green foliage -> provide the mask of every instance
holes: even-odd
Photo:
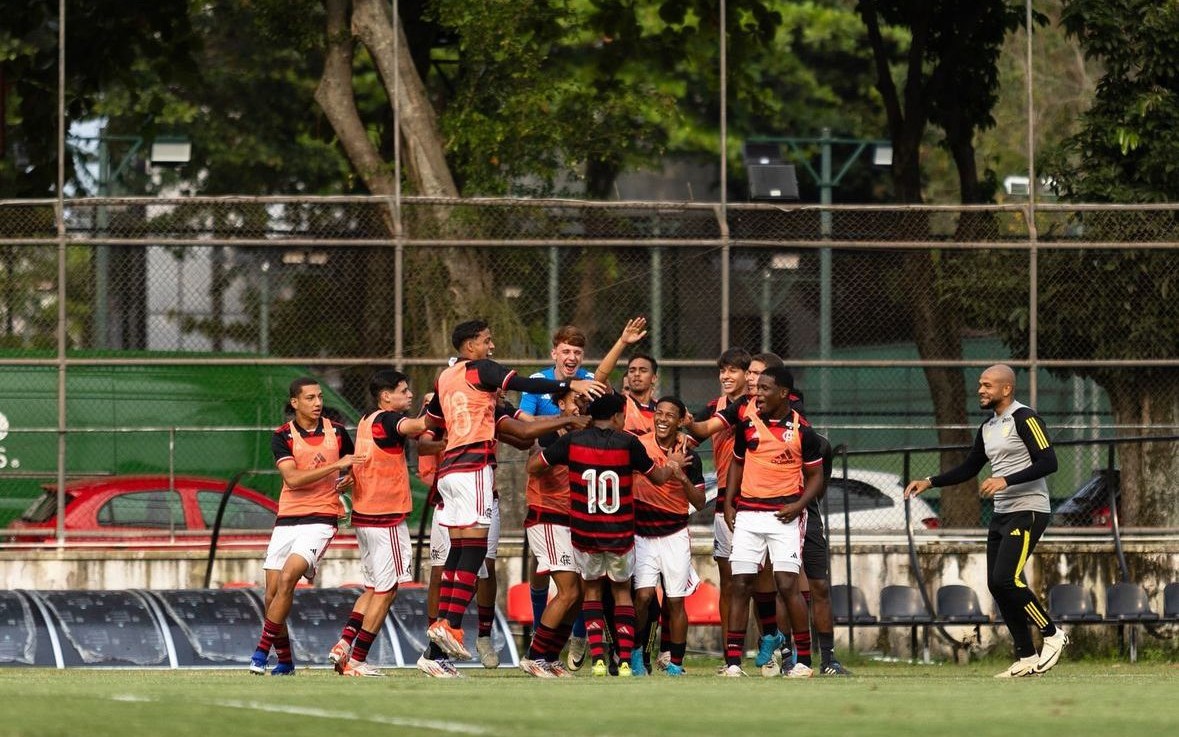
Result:
[[[1047,162],[1065,197],[1090,202],[1169,202],[1179,196],[1179,51],[1173,42],[1179,34],[1179,3],[1126,0],[1112,3],[1089,0],[1066,1],[1062,17],[1063,26],[1078,40],[1087,57],[1098,59],[1106,70],[1097,86],[1095,104],[1081,117],[1082,129],[1049,155]]]

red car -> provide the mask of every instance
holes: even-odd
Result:
[[[123,543],[136,547],[165,547],[207,548],[217,511],[228,482],[223,480],[177,475],[171,483],[167,475],[102,477],[68,482],[65,491],[66,506],[65,525],[67,539],[75,543],[109,545]],[[254,490],[237,486],[228,502],[223,516],[218,547],[265,548],[277,514],[277,502]],[[53,542],[56,538],[57,514],[57,485],[45,485],[45,492],[8,529],[26,533],[8,537],[14,542]]]

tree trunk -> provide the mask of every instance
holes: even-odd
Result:
[[[928,13],[922,10],[913,24],[902,98],[893,79],[891,66],[881,31],[875,1],[863,0],[858,8],[867,28],[877,74],[877,88],[881,94],[889,126],[893,150],[893,179],[897,202],[905,204],[921,204],[920,148],[928,116],[923,74],[924,52],[929,39]],[[917,285],[910,291],[916,347],[922,360],[961,360],[960,322],[957,314],[941,308],[938,292],[937,252],[920,251],[906,254],[902,261],[905,277],[902,282]],[[928,367],[923,370],[930,389],[939,445],[970,444],[970,431],[951,429],[945,426],[966,424],[965,385],[961,369]],[[943,490],[939,516],[943,525],[949,527],[974,527],[980,524],[977,480]],[[965,458],[965,451],[943,451],[939,468],[944,471],[957,465]],[[906,240],[922,239],[927,233],[904,232],[895,234]]]
[[[1119,444],[1116,449],[1117,464],[1120,468],[1121,524],[1128,527],[1179,527],[1179,509],[1172,490],[1175,479],[1179,477],[1179,457],[1174,442]],[[1116,375],[1105,374],[1100,382],[1108,392],[1115,422],[1120,425],[1171,427],[1179,426],[1179,375],[1175,371],[1152,373],[1147,381],[1139,372],[1132,372]]]

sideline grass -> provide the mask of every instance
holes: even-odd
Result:
[[[686,678],[600,679],[537,680],[516,670],[480,671],[461,681],[431,681],[413,671],[391,671],[386,679],[344,679],[327,670],[303,670],[294,678],[252,677],[243,671],[161,671],[0,669],[0,735],[105,737],[243,735],[297,737],[389,734],[542,736],[659,735],[720,737],[758,733],[784,734],[801,729],[816,735],[871,737],[1035,734],[1039,737],[1136,734],[1171,735],[1179,721],[1179,664],[1064,663],[1042,678],[995,680],[996,663],[930,665],[858,663],[853,678],[798,681],[759,678],[723,679],[713,676],[714,661],[690,662]]]

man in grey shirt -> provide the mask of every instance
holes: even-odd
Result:
[[[1068,639],[1062,629],[1055,626],[1033,591],[1028,586],[1023,570],[1051,517],[1046,477],[1057,470],[1057,460],[1043,422],[1033,409],[1014,400],[1015,374],[1006,364],[988,367],[980,376],[978,392],[980,407],[995,413],[979,427],[972,449],[962,464],[944,473],[911,482],[904,491],[907,499],[931,488],[959,484],[977,475],[989,460],[992,474],[980,484],[980,496],[994,498],[994,509],[987,540],[988,585],[1014,641],[1017,661],[995,677],[1017,677],[1042,673],[1055,666]],[[1038,655],[1028,625],[1039,628],[1044,642]]]

